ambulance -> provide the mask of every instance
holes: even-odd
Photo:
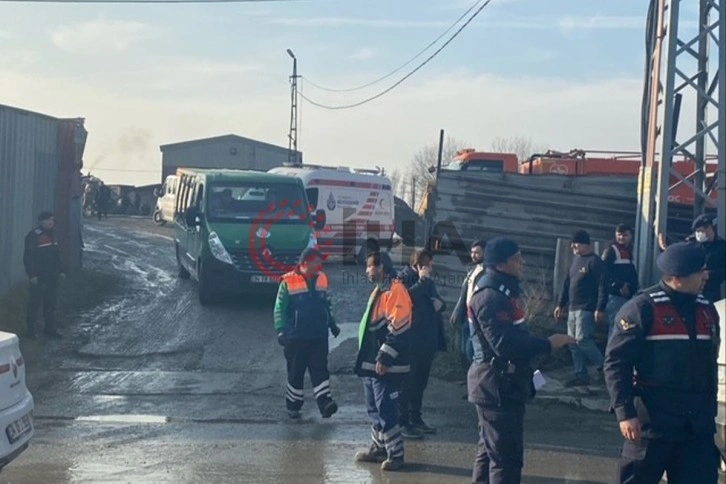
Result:
[[[376,238],[382,248],[390,248],[399,237],[395,234],[394,215],[394,198],[391,180],[380,170],[347,168],[305,164],[298,166],[286,166],[269,169],[269,173],[279,174],[296,177],[302,180],[312,211],[323,210],[325,214],[325,227],[316,233],[320,251],[330,259],[338,260],[349,257],[357,257],[365,248],[365,239]]]

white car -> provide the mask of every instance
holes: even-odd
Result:
[[[25,383],[26,366],[20,351],[19,340],[15,334],[0,331],[0,470],[27,448],[34,433],[32,415],[34,407],[34,400]]]

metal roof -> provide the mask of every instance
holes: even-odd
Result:
[[[164,152],[171,149],[177,149],[196,145],[215,144],[226,142],[237,142],[257,144],[275,150],[279,150],[287,152],[288,148],[244,137],[234,134],[227,134],[214,137],[192,140],[162,145],[160,146],[160,150]]]
[[[5,110],[12,111],[19,114],[29,115],[48,120],[56,121],[67,120],[81,120],[85,121],[85,118],[77,117],[55,117],[47,114],[36,112],[21,108],[2,104],[0,104],[0,110]]]
[[[185,168],[179,168],[177,173],[182,172],[198,174],[203,175],[210,179],[223,178],[228,178],[242,180],[253,179],[256,181],[279,182],[287,184],[294,184],[298,183],[298,179],[279,174],[275,174],[266,172],[251,170],[219,169],[207,169]]]

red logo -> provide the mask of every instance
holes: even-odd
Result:
[[[248,247],[252,263],[257,270],[263,275],[275,278],[296,268],[297,256],[294,263],[289,260],[280,260],[268,245],[268,240],[275,231],[271,228],[284,219],[295,219],[300,218],[306,222],[315,236],[314,221],[310,214],[314,209],[309,206],[308,211],[300,215],[300,211],[303,201],[297,200],[292,204],[287,200],[282,200],[278,204],[273,203],[258,213],[253,222],[249,232]],[[325,250],[332,245],[332,241],[328,240],[322,243],[317,242],[316,247],[323,255],[323,260],[328,260],[328,255]],[[330,232],[330,227],[326,226],[322,231],[326,233]]]

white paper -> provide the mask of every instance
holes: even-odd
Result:
[[[533,375],[533,383],[536,391],[540,389],[546,384],[546,380],[543,374],[538,370],[536,370]]]

